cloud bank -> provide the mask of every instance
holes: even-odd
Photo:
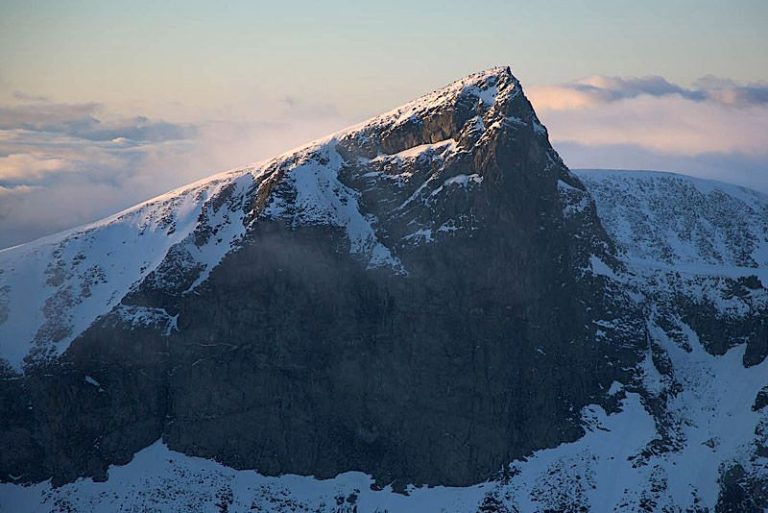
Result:
[[[588,167],[668,170],[736,183],[768,193],[768,82],[740,84],[731,80],[709,76],[701,78],[691,88],[676,85],[659,76],[637,77],[618,77],[592,76],[566,84],[528,88],[528,94],[543,121],[548,127],[555,146],[571,167]]]
[[[663,77],[654,75],[642,77],[620,77],[595,75],[568,83],[559,85],[538,87],[531,90],[536,97],[538,108],[550,110],[568,110],[588,107],[600,104],[646,96],[658,98],[665,97],[676,97],[697,102],[710,102],[728,106],[746,107],[768,105],[768,82],[759,82],[748,84],[740,84],[734,81],[709,75],[698,79],[692,88],[686,88],[669,82]]]

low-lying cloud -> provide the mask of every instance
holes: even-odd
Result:
[[[605,145],[628,144],[637,145],[657,151],[680,154],[693,154],[713,152],[732,152],[761,153],[766,151],[766,135],[768,131],[768,105],[745,108],[734,108],[715,102],[702,102],[676,96],[652,96],[644,95],[617,101],[602,102],[575,109],[554,109],[540,108],[535,96],[532,101],[554,140],[579,142],[588,145]]]
[[[741,84],[732,80],[708,76],[697,80],[692,87],[679,86],[659,76],[639,77],[616,77],[594,76],[566,84],[528,88],[528,94],[543,122],[547,125],[555,147],[571,167],[592,167],[626,169],[654,169],[672,171],[737,183],[768,192],[768,83]]]
[[[644,96],[657,98],[668,97],[675,97],[696,102],[709,102],[726,106],[743,107],[768,105],[768,82],[760,82],[745,84],[740,84],[732,80],[707,75],[696,81],[693,87],[689,88],[674,84],[660,76],[630,77],[622,77],[595,75],[564,84],[531,88],[530,95],[538,108],[548,110],[569,110],[590,107],[601,104],[636,98]]]
[[[187,139],[195,135],[195,126],[184,125],[152,120],[143,116],[122,119],[100,120],[100,113],[104,110],[102,106],[96,103],[71,104],[53,103],[40,96],[36,102],[19,105],[0,107],[0,130],[23,130],[59,134],[92,141],[111,141],[117,139],[148,143]],[[29,98],[26,94],[21,98]],[[18,91],[14,96],[19,97]]]

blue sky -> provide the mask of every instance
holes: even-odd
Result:
[[[4,0],[0,5],[0,248],[91,220],[215,171],[259,160],[385,110],[476,70],[499,64],[511,65],[549,130],[555,146],[572,167],[652,167],[723,179],[768,190],[768,35],[768,2],[754,0],[728,1],[488,1],[482,2],[392,1],[379,3],[341,0],[264,2],[135,1],[125,2]]]
[[[361,91],[371,91],[379,103],[393,103],[481,68],[508,63],[527,85],[558,83],[593,74],[628,76],[661,75],[673,82],[687,84],[707,74],[743,81],[765,80],[768,67],[767,3],[760,0],[722,1],[701,0],[631,1],[500,1],[470,2],[394,0],[379,3],[342,0],[265,2],[244,0],[223,2],[134,0],[130,2],[4,0],[0,22],[0,70],[15,87],[72,101],[130,102],[157,95],[208,106],[255,89],[269,93],[278,90],[313,101],[323,98],[348,101],[351,110],[371,105]]]

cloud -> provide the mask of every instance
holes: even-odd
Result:
[[[0,106],[0,248],[22,242],[98,218],[177,185],[175,177],[169,173],[167,167],[158,167],[161,162],[183,157],[190,149],[197,134],[197,126],[150,119],[143,116],[121,117],[94,103],[69,104],[52,102],[45,98],[16,93],[13,97],[25,103]],[[185,180],[183,171],[178,177]]]
[[[711,75],[700,78],[695,84],[707,92],[710,99],[722,104],[741,107],[745,107],[759,105],[768,105],[768,82],[763,82],[741,85],[731,80],[715,77]]]
[[[47,102],[51,100],[48,97],[44,96],[27,94],[21,91],[14,91],[12,95],[14,99],[22,101],[31,102]]]
[[[568,83],[558,85],[534,87],[529,89],[528,93],[533,103],[541,110],[571,110],[646,96],[655,98],[672,97],[698,102],[706,102],[735,107],[763,106],[768,104],[768,82],[759,82],[748,84],[740,84],[732,80],[709,76],[698,79],[692,88],[688,88],[674,84],[662,77],[654,75],[642,77],[622,77],[595,75]]]
[[[573,141],[588,145],[605,145],[630,144],[670,153],[693,154],[712,152],[731,152],[760,153],[766,149],[765,136],[768,132],[768,106],[758,106],[748,109],[735,109],[719,103],[694,101],[676,96],[655,97],[646,95],[615,102],[609,102],[576,109],[538,110],[554,141]]]
[[[732,80],[709,76],[696,81],[692,88],[684,88],[657,76],[638,78],[595,76],[563,85],[529,88],[528,94],[541,119],[547,126],[554,145],[562,154],[568,165],[575,167],[603,167],[679,171],[698,176],[734,182],[768,192],[768,147],[765,142],[768,131],[768,83],[740,84]]]
[[[60,171],[65,165],[65,160],[57,158],[47,158],[32,154],[21,153],[19,154],[10,154],[0,158],[0,180],[5,181],[18,181],[30,179],[37,179],[46,174]]]
[[[0,130],[20,129],[38,132],[46,132],[65,135],[93,141],[110,141],[114,139],[123,139],[140,142],[157,142],[186,139],[194,136],[195,126],[170,123],[163,121],[154,121],[142,116],[120,119],[100,119],[103,107],[96,103],[65,104],[46,101],[41,97],[33,103],[9,106],[0,106]]]

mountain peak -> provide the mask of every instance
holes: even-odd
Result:
[[[0,263],[7,272],[0,272],[0,338],[19,340],[19,344],[0,344],[0,358],[5,358],[18,370],[32,345],[44,354],[59,354],[99,316],[118,306],[122,298],[138,284],[176,282],[177,294],[185,295],[202,283],[227,253],[241,245],[258,221],[281,222],[291,226],[325,226],[344,231],[350,252],[371,268],[385,268],[401,275],[410,272],[400,258],[422,244],[437,242],[478,228],[487,214],[483,207],[515,202],[497,199],[502,189],[524,191],[518,177],[534,168],[546,172],[549,185],[568,172],[546,139],[546,132],[508,67],[498,66],[469,75],[381,115],[255,165],[222,173],[172,191],[98,222],[0,253]],[[36,303],[23,306],[28,310],[43,310],[46,302],[67,304],[60,315],[52,309],[30,323],[17,308],[27,274],[41,269]],[[120,248],[143,244],[152,247],[150,256],[124,254]],[[171,264],[167,270],[160,263],[185,261],[183,273]],[[126,260],[117,265],[114,255],[123,254]]]
[[[384,154],[394,154],[423,145],[452,140],[460,142],[468,135],[479,136],[495,125],[508,125],[527,126],[540,135],[548,134],[524,94],[518,80],[513,76],[509,67],[499,66],[471,74],[404,104],[392,110],[334,134],[330,139],[334,139],[347,149],[347,153],[357,153],[369,158]],[[469,136],[472,143],[477,139]]]
[[[503,66],[498,66],[470,74],[447,85],[437,89],[399,107],[396,111],[405,111],[422,108],[429,105],[433,106],[452,101],[459,97],[465,96],[474,97],[481,101],[488,107],[495,103],[496,99],[516,92],[520,87],[520,83],[513,75],[509,67]]]

